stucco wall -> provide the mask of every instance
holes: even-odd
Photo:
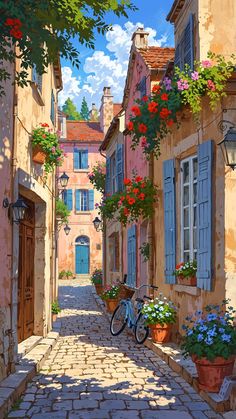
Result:
[[[94,269],[102,267],[102,233],[95,230],[92,222],[98,214],[97,210],[85,212],[84,211],[78,212],[75,211],[75,189],[93,189],[93,187],[88,178],[88,174],[94,165],[98,162],[105,161],[98,150],[100,143],[81,143],[77,142],[63,141],[62,143],[67,156],[62,166],[58,172],[58,177],[65,171],[69,177],[67,189],[73,189],[73,209],[70,214],[69,223],[71,230],[68,236],[66,236],[63,227],[59,233],[59,272],[63,270],[71,270],[74,274],[75,270],[75,241],[78,236],[84,235],[89,237],[90,243],[90,274]],[[80,170],[74,171],[73,164],[73,151],[74,147],[83,148],[88,149],[88,170]],[[101,199],[101,193],[94,189],[94,200],[94,204],[99,203]],[[97,246],[101,247],[98,250]]]

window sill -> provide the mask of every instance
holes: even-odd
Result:
[[[74,172],[88,173],[89,173],[89,169],[74,169]]]
[[[45,104],[44,100],[43,99],[42,95],[38,87],[37,83],[36,83],[32,81],[30,83],[33,90],[35,99],[39,104],[40,106],[44,106]]]
[[[82,214],[87,215],[91,215],[91,211],[75,211],[76,214],[81,215]]]
[[[199,296],[201,292],[201,290],[195,286],[181,285],[177,285],[179,284],[175,285],[174,284],[173,288],[175,292],[184,293],[194,296]]]

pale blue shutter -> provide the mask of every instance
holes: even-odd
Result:
[[[166,283],[173,284],[177,281],[173,274],[176,264],[176,211],[175,188],[175,177],[174,160],[168,160],[163,162],[163,181],[164,203],[164,222],[165,244],[165,275]]]
[[[79,190],[75,190],[75,205],[76,211],[81,211],[81,191]]]
[[[111,161],[110,157],[107,157],[106,162],[106,181],[105,190],[106,194],[110,194],[111,190],[111,172],[110,174],[111,166]]]
[[[116,177],[117,191],[122,191],[123,189],[124,171],[124,145],[122,144],[117,144],[116,151]]]
[[[72,189],[67,189],[69,190],[64,190],[63,195],[64,201],[70,211],[72,210],[73,206],[73,200],[72,193]]]
[[[127,285],[134,287],[136,286],[136,225],[134,225],[128,229],[127,234],[127,259],[128,257],[127,264]]]
[[[73,159],[74,157],[74,169],[79,169],[80,167],[80,153],[78,149],[76,148],[74,148]]]
[[[174,65],[179,68],[181,68],[181,61],[180,48],[180,44],[181,43],[177,44],[175,51],[175,56]]]
[[[92,210],[90,211],[94,210],[94,190],[90,190],[88,191],[89,197],[89,210]]]
[[[55,99],[53,89],[51,92],[51,108],[50,117],[53,124],[54,126],[55,122]]]
[[[82,150],[81,153],[81,169],[87,169],[88,167],[88,150]]]
[[[212,217],[212,174],[213,152],[213,141],[208,141],[198,146],[198,172],[197,195],[197,273],[197,287],[210,291],[212,288]]]
[[[184,41],[183,60],[183,65],[188,64],[193,71],[194,67],[194,40],[193,31],[194,19],[192,13],[189,18],[189,21],[184,31]]]

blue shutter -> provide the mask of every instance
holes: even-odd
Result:
[[[67,191],[66,189],[67,195],[66,204],[69,210],[71,211],[73,207],[73,200],[72,189],[68,189]]]
[[[36,83],[37,83],[37,72],[36,67],[37,66],[33,65],[32,70],[32,81]]]
[[[111,167],[111,161],[110,157],[107,157],[106,162],[106,181],[105,190],[106,194],[110,193],[111,191],[111,175],[110,171]]]
[[[73,152],[74,158],[74,169],[80,169],[80,153],[78,149],[76,148],[74,148],[74,154]]]
[[[146,77],[144,76],[139,84],[139,89],[141,98],[142,100],[143,96],[145,96],[147,91],[146,90]]]
[[[124,171],[124,145],[122,144],[117,144],[116,151],[116,177],[117,191],[122,191],[123,189]]]
[[[197,287],[210,291],[212,288],[212,173],[213,151],[213,141],[208,141],[198,146],[198,172],[197,195],[197,273]]]
[[[89,197],[89,209],[90,211],[94,210],[94,190],[90,190],[88,191]]]
[[[75,190],[75,207],[76,211],[81,211],[81,191],[79,190]]]
[[[189,21],[185,28],[183,36],[184,36],[184,40],[183,59],[183,65],[188,64],[193,71],[194,65],[194,46],[193,31],[194,19],[192,13],[189,18]]]
[[[127,281],[127,285],[134,287],[136,286],[136,225],[133,225],[128,229],[127,234]]]
[[[87,169],[88,167],[88,150],[82,150],[81,153],[81,169]]]
[[[54,126],[55,122],[55,99],[53,89],[51,92],[51,108],[50,117],[53,124]]]
[[[164,203],[164,223],[165,245],[165,273],[166,283],[173,284],[177,281],[173,274],[176,264],[176,211],[175,188],[175,177],[174,160],[168,160],[163,162],[163,181]]]
[[[180,48],[180,44],[181,43],[177,44],[175,51],[175,56],[174,65],[178,67],[179,68],[181,68],[181,63]]]

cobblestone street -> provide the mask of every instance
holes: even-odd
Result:
[[[221,418],[221,414],[216,414],[186,382],[169,368],[158,356],[144,346],[137,346],[129,335],[124,333],[117,337],[110,336],[108,321],[97,306],[92,293],[92,288],[88,282],[84,281],[73,280],[73,282],[65,281],[60,283],[60,296],[59,301],[62,308],[60,315],[62,326],[59,340],[40,372],[29,385],[19,404],[10,413],[8,417],[13,418],[56,419],[90,419],[94,418],[104,419],[108,418],[115,419],[151,419],[155,418],[168,419],[188,419]]]

